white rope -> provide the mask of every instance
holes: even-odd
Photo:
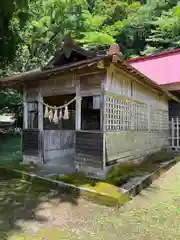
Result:
[[[51,106],[45,103],[40,101],[40,103],[51,109],[58,110],[58,109],[62,109],[66,107],[76,100],[76,99],[80,99],[81,101],[81,97],[74,97],[72,100],[65,104],[57,107],[55,106]]]

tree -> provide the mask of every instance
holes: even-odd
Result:
[[[155,28],[151,30],[151,34],[150,35],[147,39],[147,44],[143,53],[145,54],[145,55],[163,51],[165,50],[174,49],[178,48],[180,45],[180,5],[177,5],[171,9],[167,12],[165,12],[153,22]]]
[[[2,47],[0,49],[0,63],[1,75],[10,75],[39,67],[43,67],[54,54],[66,35],[70,35],[77,42],[87,49],[92,49],[98,52],[106,52],[110,44],[116,42],[120,44],[122,52],[126,58],[142,55],[146,55],[165,50],[179,47],[180,25],[180,6],[178,0],[115,0],[14,0],[2,0],[0,3],[0,20],[0,27],[4,25],[3,30],[0,34],[0,43]],[[16,102],[22,103],[22,97],[16,96],[17,92],[11,92],[7,101],[5,101],[6,92],[1,92],[0,97],[2,101],[0,108],[4,111],[13,112],[15,105],[11,104],[15,96]]]

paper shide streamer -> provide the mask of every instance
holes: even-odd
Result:
[[[69,114],[68,105],[69,105],[74,101],[76,100],[76,96],[75,98],[71,100],[71,101],[67,103],[67,102],[62,106],[57,107],[55,106],[49,106],[49,105],[44,103],[43,101],[42,104],[45,105],[45,109],[44,118],[49,119],[50,122],[55,122],[53,123],[58,124],[58,121],[63,120],[61,119],[68,120],[69,118]]]

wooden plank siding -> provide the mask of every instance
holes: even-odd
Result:
[[[65,149],[74,148],[75,138],[75,131],[67,130],[45,130],[44,133],[44,151],[56,150],[61,149]]]
[[[117,68],[113,66],[110,66],[107,72],[107,77],[105,87],[105,94],[106,98],[105,105],[105,114],[104,118],[105,130],[104,134],[105,140],[105,149],[106,165],[108,165],[112,162],[116,161],[133,160],[145,157],[149,153],[159,150],[170,145],[170,135],[168,117],[168,98],[159,94],[159,92],[140,83],[137,79]]]
[[[75,131],[73,130],[45,130],[44,133],[44,159],[45,163],[50,162],[51,160],[52,163],[65,164],[70,163],[68,164],[73,165],[74,152],[76,151],[74,150],[75,144]]]
[[[42,145],[42,143],[40,137],[40,131],[37,129],[24,129],[22,132],[22,152],[24,155],[37,156],[39,155],[39,151]]]
[[[75,150],[75,154],[76,152],[75,159],[76,163],[82,165],[80,164],[93,167],[102,168],[103,164],[103,133],[101,132],[92,132],[78,131],[77,133],[76,131]]]

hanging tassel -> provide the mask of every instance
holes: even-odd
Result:
[[[49,113],[48,110],[48,105],[46,105],[45,110],[44,118],[48,118]]]
[[[58,120],[57,109],[55,108],[54,116],[53,121],[55,124],[58,124]]]
[[[51,122],[53,119],[53,113],[52,109],[50,109],[49,114],[49,121]]]
[[[69,117],[68,106],[66,104],[65,108],[64,115],[63,119],[65,120],[69,119]]]
[[[62,111],[62,109],[60,109],[59,116],[59,120],[62,120],[63,116]]]

